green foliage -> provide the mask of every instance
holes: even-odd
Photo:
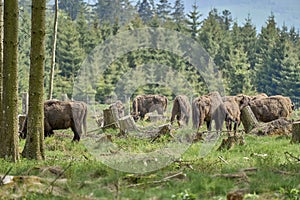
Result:
[[[298,105],[299,99],[300,43],[299,35],[293,27],[289,30],[284,25],[281,29],[277,27],[274,15],[270,16],[267,20],[266,26],[262,27],[261,32],[257,33],[256,28],[252,23],[250,16],[245,20],[244,25],[240,26],[232,20],[231,12],[227,9],[219,13],[217,9],[212,9],[204,20],[200,20],[201,16],[195,3],[192,10],[184,17],[183,12],[183,5],[181,1],[176,1],[173,8],[167,0],[156,3],[147,0],[139,1],[136,5],[136,13],[132,12],[134,8],[127,0],[118,0],[114,2],[114,9],[109,2],[99,0],[95,6],[78,1],[71,6],[70,2],[60,1],[61,9],[59,19],[59,30],[57,47],[55,84],[54,89],[54,97],[59,97],[61,93],[66,93],[71,97],[73,88],[73,84],[76,79],[83,60],[90,54],[97,45],[101,45],[107,40],[125,29],[134,30],[148,26],[165,28],[171,30],[178,31],[191,37],[198,41],[211,57],[219,71],[217,76],[222,75],[223,83],[215,83],[212,74],[213,65],[207,67],[207,74],[201,74],[185,60],[174,53],[154,49],[148,50],[141,49],[123,55],[107,67],[107,71],[99,75],[99,79],[94,81],[89,90],[84,92],[83,96],[87,96],[88,92],[96,95],[96,100],[104,102],[107,97],[116,96],[115,85],[119,81],[130,85],[119,88],[128,96],[119,98],[125,99],[132,94],[131,85],[142,80],[143,74],[139,67],[148,64],[172,66],[173,70],[182,74],[194,90],[193,94],[206,94],[208,85],[213,85],[214,90],[219,88],[223,84],[226,93],[234,95],[239,93],[252,94],[263,92],[269,95],[280,94],[288,96]],[[30,10],[25,2],[21,6],[23,10],[20,14],[19,57],[19,90],[23,92],[28,90],[28,79],[30,39]],[[52,11],[47,12],[47,48],[45,84],[48,85],[48,80],[52,34]],[[152,83],[145,86],[133,93],[163,93],[170,97],[174,95],[177,91],[172,92],[166,87],[158,88]],[[176,85],[176,80],[172,79],[173,72],[165,71],[162,77],[166,78],[170,84]],[[135,79],[127,80],[122,76],[131,70],[135,75]],[[153,74],[158,72],[149,69],[146,78],[154,78]],[[179,89],[178,93],[185,92]],[[110,8],[113,12],[107,12]],[[161,39],[168,37],[164,35]],[[177,85],[181,84],[180,80]]]

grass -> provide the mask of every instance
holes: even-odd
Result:
[[[290,138],[285,136],[262,137],[251,135],[245,135],[245,146],[235,146],[231,149],[226,151],[216,151],[222,140],[221,137],[215,146],[204,156],[200,156],[204,146],[202,142],[193,143],[179,158],[174,158],[175,162],[153,171],[149,171],[145,173],[128,173],[112,169],[98,160],[96,154],[91,152],[89,147],[82,142],[76,143],[71,142],[72,134],[68,131],[63,131],[66,135],[70,133],[69,137],[59,134],[45,139],[46,160],[37,162],[37,161],[22,159],[16,163],[11,163],[1,159],[0,174],[4,174],[12,167],[10,175],[19,176],[37,176],[39,179],[38,183],[23,180],[10,184],[0,186],[0,197],[6,199],[14,198],[33,199],[154,199],[226,199],[226,194],[230,191],[242,190],[246,195],[246,199],[300,199],[300,163],[296,158],[300,158],[299,144],[290,144]],[[148,140],[131,137],[117,137],[117,131],[109,130],[103,134],[113,134],[113,143],[124,151],[132,153],[151,152],[164,147],[172,142],[172,138],[165,136],[152,143]],[[241,175],[234,178],[227,176],[233,174]],[[55,168],[59,173],[52,173]],[[173,134],[180,134],[178,130]],[[21,149],[24,144],[21,140]],[[255,169],[249,171],[246,169]]]

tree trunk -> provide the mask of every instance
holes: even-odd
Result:
[[[133,119],[131,116],[126,116],[119,119],[120,134],[123,135],[130,131],[136,131],[137,129],[137,128]]]
[[[292,125],[292,136],[291,143],[300,143],[300,122],[298,121],[299,122],[294,122]]]
[[[28,120],[27,129],[28,131],[25,146],[22,155],[28,159],[34,159],[39,160],[44,159],[44,105],[43,101],[44,93],[44,77],[45,43],[45,20],[46,0],[32,0],[31,31],[31,38],[30,61],[30,68],[29,91],[29,101]]]
[[[22,96],[22,114],[25,115],[28,113],[28,93],[23,93]]]
[[[4,110],[3,109],[2,103],[3,95],[3,11],[2,13],[3,7],[3,2],[4,1],[0,0],[0,111]],[[0,140],[1,138],[2,128],[2,124],[3,112],[0,112]]]
[[[56,53],[55,55],[56,49],[57,35],[58,17],[58,0],[55,0],[55,13],[54,18],[53,35],[52,51],[51,60],[51,68],[50,75],[49,86],[49,90],[48,99],[52,99],[53,89],[54,74],[55,70],[55,59]]]
[[[246,133],[248,133],[254,128],[258,125],[258,122],[255,116],[250,107],[251,106],[247,106],[243,108],[241,112],[241,120],[242,122]]]
[[[4,29],[3,68],[3,95],[2,99],[3,113],[1,124],[2,131],[0,137],[0,157],[4,158],[8,158],[15,162],[19,159],[18,118],[18,52],[18,0],[5,0],[4,3]]]
[[[104,123],[103,128],[103,129],[112,128],[117,128],[119,127],[118,120],[118,112],[116,108],[117,107],[111,107],[111,108],[103,110]]]

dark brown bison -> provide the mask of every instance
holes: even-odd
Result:
[[[117,100],[117,101],[111,104],[110,104],[109,108],[112,109],[113,107],[117,110],[118,114],[118,116],[119,118],[124,117],[125,109],[124,105],[123,104],[120,100]]]
[[[171,124],[173,124],[176,115],[177,122],[180,127],[182,125],[181,122],[182,121],[187,125],[189,121],[190,116],[191,106],[188,97],[184,95],[179,95],[175,97],[172,109]]]
[[[281,117],[285,117],[285,118],[290,116],[294,108],[294,106],[290,98],[279,95],[275,95],[277,96],[272,96],[258,99],[250,101],[249,105],[251,109],[256,117],[258,121],[264,122],[268,122],[272,121]]]
[[[241,121],[240,120],[241,110],[246,106],[249,104],[251,98],[248,96],[241,94],[240,95],[234,96],[226,96],[222,97],[223,102],[226,109],[228,113],[229,117],[226,117],[226,128],[229,134],[232,129],[232,123],[234,123],[234,129],[233,127],[234,133],[235,134],[236,134],[237,128],[240,124]]]
[[[78,101],[67,101],[49,100],[44,102],[44,137],[50,136],[54,134],[53,130],[66,129],[71,128],[74,133],[73,141],[80,141],[80,135],[87,130],[86,124],[87,112],[87,106],[84,102]],[[26,118],[22,129],[20,134],[21,138],[26,138],[27,132],[27,118]]]
[[[168,102],[168,100],[165,96],[159,95],[137,95],[133,101],[132,109],[133,109],[131,114],[135,121],[136,121],[139,119],[144,119],[144,118],[147,113],[157,111],[158,114],[162,114],[166,111]]]
[[[198,97],[193,101],[192,106],[192,112],[193,126],[194,128],[198,128],[202,126],[205,120],[207,127],[207,129],[210,131],[212,127],[211,126],[212,121],[215,121],[216,130],[221,132],[225,118],[229,116],[224,105],[221,97],[219,93],[217,92],[213,92],[203,96]]]

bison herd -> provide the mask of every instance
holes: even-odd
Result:
[[[268,96],[264,93],[253,96],[249,96],[241,94],[234,96],[223,96],[222,98],[218,92],[211,92],[211,93],[194,98],[191,104],[188,97],[184,95],[180,95],[176,96],[173,102],[172,113],[170,121],[172,125],[176,119],[179,126],[183,126],[189,123],[190,116],[192,116],[192,121],[194,129],[198,129],[205,123],[208,130],[212,130],[212,123],[214,120],[216,130],[221,132],[224,122],[225,122],[228,132],[232,131],[232,126],[235,134],[241,122],[241,110],[245,107],[249,105],[258,121],[267,122],[283,117],[288,118],[294,109],[294,105],[289,97],[285,97],[280,95],[272,96]],[[138,95],[133,101],[133,110],[131,114],[135,120],[144,119],[146,113],[157,110],[158,114],[163,114],[167,106],[167,98],[160,95]]]
[[[267,122],[283,117],[288,118],[294,109],[294,105],[289,97],[285,97],[280,95],[272,96],[268,96],[265,94],[261,94],[254,96],[249,96],[241,94],[234,96],[223,96],[222,98],[218,92],[213,92],[195,98],[191,101],[186,95],[179,95],[174,98],[170,121],[172,125],[176,119],[179,127],[188,125],[192,115],[192,120],[193,128],[198,129],[205,123],[208,130],[212,130],[212,123],[214,120],[216,130],[221,131],[225,121],[227,131],[232,132],[232,126],[235,134],[241,122],[241,111],[244,107],[249,106],[254,114],[258,121]],[[50,100],[44,102],[44,135],[49,136],[53,135],[53,130],[64,129],[71,128],[74,133],[73,141],[79,141],[82,133],[86,132],[87,106],[84,102],[78,101],[66,101]],[[168,99],[162,95],[138,95],[133,99],[131,116],[135,121],[144,119],[147,113],[155,111],[162,116],[167,109]],[[117,101],[109,106],[114,107],[118,110],[119,117],[124,116],[124,107],[121,101]],[[27,116],[19,135],[25,139],[27,132]]]

